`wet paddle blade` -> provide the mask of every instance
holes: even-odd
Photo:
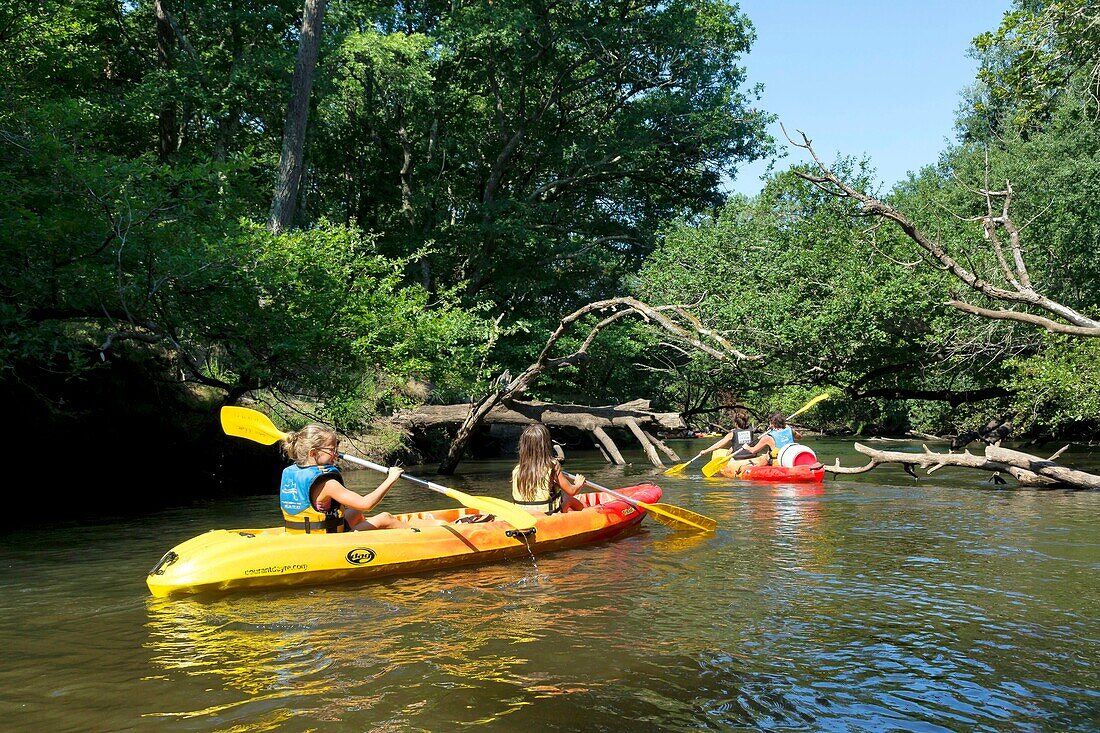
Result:
[[[725,455],[721,455],[708,462],[702,469],[702,473],[707,477],[712,477],[720,471],[730,460],[732,454],[726,453]]]
[[[285,438],[285,433],[279,430],[266,415],[255,410],[247,408],[232,406],[223,406],[220,412],[220,418],[223,431],[228,435],[245,438],[265,445],[269,445]]]
[[[637,502],[639,506],[652,514],[654,521],[675,529],[692,529],[704,531],[714,531],[717,526],[716,520],[680,507],[663,503],[655,504],[650,504],[642,502]]]
[[[599,491],[615,496],[633,506],[641,508],[652,514],[655,521],[670,527],[683,530],[692,529],[704,531],[713,531],[718,524],[715,520],[677,506],[665,504],[649,504],[632,498],[613,490],[586,480],[586,483]],[[575,475],[564,472],[566,476],[572,479]]]
[[[675,465],[665,471],[664,470],[664,475],[674,475],[680,473],[688,466],[704,455],[705,451],[704,451],[697,454],[687,462]]]
[[[662,474],[668,476],[675,475],[681,472],[689,465],[690,461],[678,464],[677,464],[664,471]]]

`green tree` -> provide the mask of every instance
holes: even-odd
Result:
[[[951,280],[930,269],[899,266],[908,246],[894,231],[868,229],[866,220],[852,216],[845,202],[825,193],[789,171],[776,175],[756,198],[732,200],[718,216],[701,222],[686,222],[670,229],[642,273],[641,296],[655,302],[701,300],[698,311],[706,327],[722,331],[742,349],[764,357],[763,365],[747,362],[733,368],[711,365],[708,380],[714,392],[726,388],[762,410],[771,403],[792,408],[825,387],[847,396],[822,407],[821,415],[847,416],[849,426],[871,421],[898,429],[911,425],[908,412],[889,409],[889,400],[932,400],[955,406],[1008,393],[997,384],[1001,376],[999,361],[985,364],[959,342],[967,319],[942,308]],[[840,170],[866,187],[867,173],[842,161]],[[944,429],[944,414],[937,425],[920,424],[921,429]],[[870,410],[854,407],[851,400],[876,405]]]
[[[985,140],[1013,131],[1026,134],[1044,127],[1067,95],[1076,95],[1086,99],[1094,113],[1100,100],[1100,11],[1090,0],[1017,0],[1014,9],[1006,14],[1000,26],[973,39],[973,53],[979,59],[978,84],[970,100],[971,113],[960,121],[962,129],[973,139]]]
[[[381,233],[382,250],[398,257],[425,248],[412,276],[433,288],[460,284],[469,298],[492,300],[511,322],[557,317],[582,303],[621,291],[621,283],[652,247],[656,231],[669,216],[698,213],[722,202],[721,180],[739,161],[755,159],[767,149],[766,116],[750,107],[757,90],[745,89],[744,69],[736,64],[752,40],[751,26],[735,7],[716,0],[629,3],[579,1],[520,5],[423,3],[394,11],[384,6],[364,31],[348,32],[338,51],[330,56],[323,76],[331,80],[311,158],[317,194],[311,197],[310,210]]]

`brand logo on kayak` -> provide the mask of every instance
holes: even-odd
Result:
[[[628,506],[621,511],[621,516],[627,516],[637,511],[632,507]]]
[[[372,550],[368,548],[357,548],[349,551],[346,556],[347,561],[354,565],[361,565],[369,563],[375,559],[376,553]]]

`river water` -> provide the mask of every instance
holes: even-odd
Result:
[[[717,519],[714,535],[680,534],[647,519],[638,532],[612,543],[454,571],[310,588],[164,600],[149,596],[144,575],[168,548],[207,529],[275,524],[276,496],[202,502],[144,517],[34,529],[9,526],[0,537],[0,731],[449,731],[473,728],[498,731],[1100,731],[1100,493],[993,488],[984,473],[949,468],[914,480],[895,466],[826,481],[822,488],[756,484],[702,478],[697,467],[681,477],[663,477],[635,453],[629,467],[607,467],[593,454],[572,454],[567,467],[613,488],[655,479],[666,491],[663,500]],[[468,493],[506,497],[509,462],[466,462],[449,484]],[[382,504],[392,512],[447,506],[449,500],[402,481]],[[848,441],[808,440],[826,462],[862,465]],[[1100,458],[1080,449],[1059,460],[1091,471],[1100,468]],[[377,484],[377,476],[357,471],[348,481],[361,491]],[[697,441],[672,444],[686,457],[706,445]],[[917,444],[889,443],[889,449],[920,448]]]

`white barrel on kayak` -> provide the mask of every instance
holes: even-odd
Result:
[[[792,443],[785,446],[779,451],[777,461],[779,465],[787,468],[803,465],[812,465],[818,462],[815,452],[807,446],[796,443]]]

